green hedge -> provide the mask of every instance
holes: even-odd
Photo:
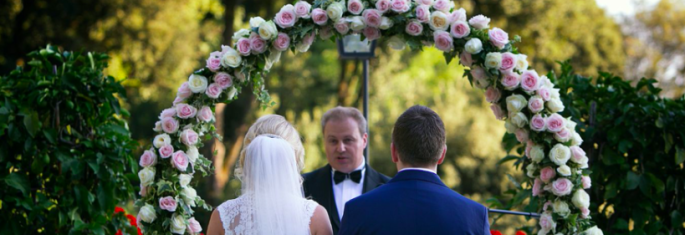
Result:
[[[124,118],[128,118],[128,112],[120,106],[119,99],[125,98],[125,90],[114,78],[103,74],[108,57],[104,54],[62,52],[49,46],[44,49],[29,53],[27,65],[14,70],[0,79],[0,179],[4,183],[0,185],[0,234],[29,234],[34,233],[57,234],[76,233],[113,234],[120,228],[132,233],[136,233],[122,214],[113,217],[114,207],[119,203],[133,199],[135,190],[130,181],[135,181],[138,165],[131,151],[139,146],[132,140]]]

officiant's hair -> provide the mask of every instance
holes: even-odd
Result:
[[[271,134],[279,136],[288,142],[292,146],[296,160],[299,173],[304,168],[304,155],[305,153],[300,136],[295,128],[282,116],[273,114],[269,114],[261,117],[249,128],[246,134],[242,145],[242,149],[239,155],[239,159],[234,174],[239,178],[241,177],[247,146],[258,136],[266,134]]]
[[[392,134],[392,140],[401,161],[412,166],[421,167],[430,166],[437,163],[441,156],[446,141],[444,124],[439,115],[429,108],[424,106],[416,105],[404,111],[397,120],[394,126]]]
[[[357,123],[360,136],[362,136],[366,133],[366,129],[367,121],[359,110],[353,107],[349,107],[337,106],[337,107],[330,109],[323,114],[321,123],[322,127],[322,134],[325,130],[326,123],[332,120],[338,121],[343,120],[346,118],[352,118]]]

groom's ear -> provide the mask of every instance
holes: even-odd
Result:
[[[444,161],[446,153],[446,149],[447,149],[446,145],[444,145],[443,150],[441,154],[441,156],[438,161],[438,165],[442,164],[443,160]]]
[[[392,160],[395,164],[396,163],[399,161],[399,157],[398,157],[396,149],[393,142],[392,144],[391,142],[391,152]]]

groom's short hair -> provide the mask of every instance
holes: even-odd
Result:
[[[337,107],[330,109],[323,114],[321,123],[322,127],[322,134],[325,130],[325,127],[328,122],[333,120],[336,121],[341,121],[347,118],[351,118],[357,123],[358,129],[361,137],[366,133],[366,129],[367,121],[359,110],[351,107],[347,107],[337,106]]]
[[[401,161],[406,164],[413,166],[420,167],[430,166],[436,164],[440,159],[445,143],[445,130],[444,125],[439,115],[429,108],[424,106],[415,105],[404,112],[397,120],[394,126],[392,136],[392,141]]]

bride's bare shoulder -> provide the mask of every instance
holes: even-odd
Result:
[[[218,206],[212,213],[208,226],[207,231],[207,235],[223,235],[224,233],[223,225],[220,217],[219,210]]]
[[[310,229],[312,235],[328,235],[332,234],[332,227],[329,220],[327,210],[322,206],[317,204],[316,208],[311,218]]]

